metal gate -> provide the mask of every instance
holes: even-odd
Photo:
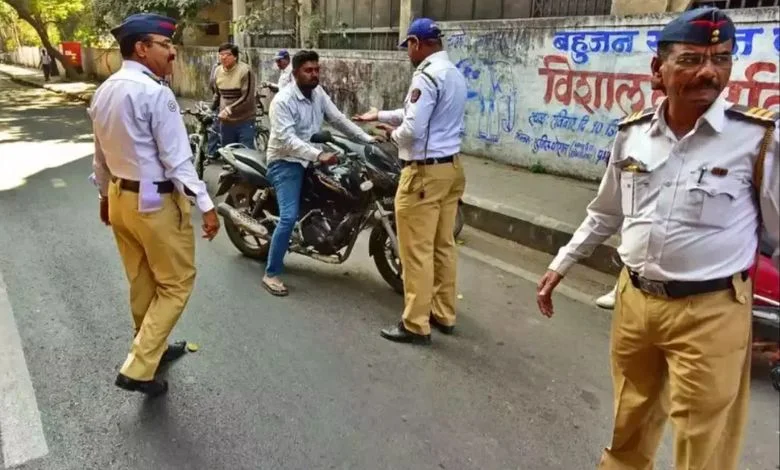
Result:
[[[558,17],[582,15],[610,15],[612,0],[533,0],[531,15],[532,18],[550,17]]]
[[[735,9],[748,8],[765,7],[780,6],[780,0],[694,0],[690,8],[693,8],[703,6],[712,6],[724,9]]]

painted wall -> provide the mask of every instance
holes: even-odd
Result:
[[[540,165],[549,171],[596,180],[603,175],[619,120],[626,115],[656,104],[663,95],[650,89],[650,61],[654,53],[658,32],[673,15],[658,14],[626,18],[604,17],[587,17],[528,21],[473,22],[448,27],[447,44],[451,57],[468,79],[469,93],[464,151],[525,167]],[[748,105],[780,109],[780,76],[778,72],[778,54],[780,50],[780,8],[731,11],[737,26],[736,50],[731,83],[724,92],[726,99]]]
[[[595,180],[602,177],[620,118],[653,105],[663,97],[650,89],[650,63],[659,31],[675,14],[659,14],[627,17],[587,17],[445,23],[447,48],[452,58],[467,79],[469,89],[464,140],[464,152],[523,167],[541,167],[550,172]],[[413,71],[404,52],[321,50],[322,83],[337,104],[347,115],[373,107],[384,109],[401,107]],[[780,79],[778,57],[780,53],[780,7],[731,11],[738,28],[732,80],[723,95],[731,101],[780,110]],[[217,57],[215,48],[185,47],[179,50],[171,85],[178,95],[208,100],[207,79]],[[85,72],[102,79],[119,69],[121,62],[116,49],[89,49],[84,52]],[[241,54],[258,72],[258,81],[276,81],[279,73],[272,59],[275,49],[248,49]]]

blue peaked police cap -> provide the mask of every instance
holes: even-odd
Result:
[[[406,48],[408,44],[409,39],[414,38],[418,40],[434,39],[442,37],[443,35],[438,25],[431,18],[418,18],[412,22],[408,29],[406,39],[398,45],[399,47]]]
[[[722,43],[735,38],[735,26],[731,18],[718,8],[712,7],[703,7],[690,10],[683,13],[678,17],[667,24],[658,37],[658,43],[685,43],[701,45],[712,45]]]
[[[128,16],[122,23],[111,30],[111,34],[119,41],[128,36],[139,34],[157,34],[171,38],[176,30],[176,20],[160,15],[148,13],[141,13]]]
[[[289,53],[287,50],[283,49],[278,51],[276,55],[274,56],[274,60],[289,59],[290,57]]]

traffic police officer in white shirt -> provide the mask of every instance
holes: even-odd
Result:
[[[401,322],[390,328],[381,331],[382,336],[392,341],[425,344],[430,343],[431,325],[445,334],[452,334],[455,324],[457,249],[454,238],[454,231],[458,202],[465,189],[465,177],[459,158],[467,92],[465,78],[450,60],[442,45],[442,33],[435,22],[427,18],[419,18],[412,23],[401,46],[407,48],[412,64],[417,67],[403,109],[392,111],[370,111],[353,119],[360,121],[379,120],[389,139],[397,143],[403,166],[395,201],[396,221],[405,296],[405,306]]]
[[[573,264],[589,255],[595,247],[623,227],[619,253],[625,266],[619,278],[611,334],[611,361],[615,398],[614,428],[610,447],[603,452],[599,468],[605,470],[651,468],[669,415],[675,427],[676,470],[737,470],[748,410],[751,354],[752,284],[747,273],[757,258],[759,226],[762,220],[774,249],[774,263],[778,262],[780,230],[780,136],[775,111],[732,104],[720,97],[731,76],[735,27],[731,19],[717,8],[700,8],[685,12],[662,29],[652,68],[653,82],[667,97],[658,108],[632,114],[620,124],[610,160],[597,195],[588,207],[585,221],[554,260],[538,287],[538,305],[545,316],[553,316],[551,292]]]
[[[267,82],[263,84],[276,93],[277,93],[289,84],[293,82],[293,67],[288,50],[282,49],[274,57],[274,61],[281,72],[276,85]]]
[[[153,14],[135,14],[111,31],[119,43],[123,61],[122,68],[106,80],[95,92],[89,111],[93,124],[95,142],[94,177],[99,190],[101,220],[112,227],[130,286],[130,304],[136,332],[130,352],[114,383],[123,389],[142,392],[154,396],[167,392],[168,382],[154,378],[159,362],[176,359],[185,353],[185,341],[166,346],[168,337],[190,297],[196,273],[194,262],[194,239],[190,213],[190,202],[184,195],[192,195],[203,215],[203,237],[211,240],[217,235],[219,223],[205,185],[196,175],[185,127],[173,92],[163,84],[161,77],[170,74],[175,54],[171,39],[176,27],[173,19]]]

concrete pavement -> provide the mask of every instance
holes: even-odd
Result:
[[[378,276],[362,239],[348,263],[333,267],[292,255],[287,258],[291,296],[280,300],[260,289],[263,265],[241,258],[222,232],[212,244],[198,239],[196,290],[174,336],[199,343],[202,349],[181,359],[166,372],[172,388],[168,396],[155,402],[117,389],[111,382],[130,345],[132,328],[127,306],[127,286],[110,230],[99,223],[94,188],[87,182],[92,150],[85,110],[46,91],[19,87],[0,78],[0,263],[49,452],[20,466],[23,470],[144,469],[459,469],[593,469],[601,448],[609,443],[612,407],[608,360],[609,314],[563,295],[556,297],[557,316],[547,321],[535,309],[534,280],[551,257],[470,229],[464,231],[459,273],[459,322],[456,336],[434,335],[434,345],[427,349],[382,341],[377,330],[397,320],[402,301]],[[770,469],[777,465],[777,394],[757,367],[743,468]],[[586,296],[602,292],[612,279],[579,265],[580,286]],[[670,445],[667,438],[659,457],[659,468],[670,468]],[[0,429],[0,442],[7,447],[13,429]],[[8,354],[12,345],[2,343],[0,354]]]
[[[464,197],[466,221],[470,225],[481,230],[544,252],[553,254],[568,241],[585,216],[585,208],[595,195],[598,188],[597,183],[550,175],[538,174],[507,165],[471,156],[464,155],[463,159],[468,181]],[[34,86],[44,86],[49,90],[64,94],[74,99],[88,102],[96,84],[88,82],[44,84],[40,71],[0,64],[0,73],[13,77],[16,81]],[[594,251],[593,255],[582,264],[613,275],[618,272],[620,265],[616,251],[618,239],[614,237]],[[183,107],[192,106],[196,101],[186,98],[178,98]]]

